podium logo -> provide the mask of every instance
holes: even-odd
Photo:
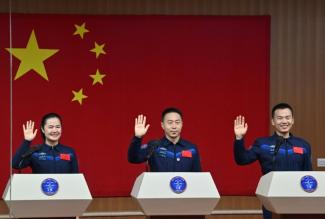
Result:
[[[314,192],[317,188],[318,182],[317,184],[317,180],[312,176],[308,175],[302,177],[300,182],[302,189],[306,192],[310,193]]]
[[[52,195],[56,194],[59,188],[59,184],[58,183],[55,179],[51,178],[46,178],[48,179],[43,180],[41,184],[41,188],[43,193],[48,196],[52,196]]]
[[[173,177],[170,181],[170,186],[173,192],[178,194],[182,193],[186,190],[187,184],[184,178],[183,178],[179,176],[175,176],[177,177]]]

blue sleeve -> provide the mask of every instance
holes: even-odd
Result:
[[[142,139],[137,137],[133,137],[131,141],[131,143],[128,150],[128,161],[131,163],[140,163],[145,162],[148,158],[148,146],[146,145],[141,146]]]
[[[16,152],[12,160],[12,167],[15,169],[21,169],[26,167],[30,165],[31,157],[31,156],[24,158],[22,158],[22,155],[26,153],[30,148],[31,141],[24,140],[20,147],[19,148]]]
[[[235,140],[234,143],[234,156],[235,160],[238,165],[244,165],[249,164],[257,160],[258,158],[258,156],[256,148],[258,148],[259,147],[257,141],[256,141],[251,149],[246,149],[244,145],[244,139],[240,139],[242,140]]]
[[[79,173],[78,160],[75,152],[73,150],[72,154],[73,152],[73,157],[71,167],[71,173]]]
[[[197,147],[195,148],[196,152],[194,158],[194,164],[193,162],[192,172],[201,172],[201,165],[199,152],[197,148]]]

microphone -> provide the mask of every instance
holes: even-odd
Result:
[[[149,141],[148,144],[148,152],[147,159],[151,158],[151,157],[153,154],[155,150],[160,144],[161,143],[160,140],[151,140],[153,141]]]
[[[31,147],[28,151],[21,155],[21,158],[24,159],[29,156],[33,153],[41,149],[42,145],[36,145],[38,146]]]
[[[146,172],[149,172],[150,169],[149,160],[152,156],[155,150],[160,144],[161,143],[160,140],[151,140],[153,141],[149,141],[148,144],[148,153],[146,159],[147,157],[146,166]]]
[[[38,146],[30,147],[28,151],[21,155],[21,159],[18,165],[19,173],[21,173],[21,170],[20,170],[23,163],[25,159],[26,158],[30,156],[30,155],[36,151],[40,150],[42,146],[43,145],[36,145]]]
[[[285,139],[281,136],[277,136],[276,142],[274,150],[274,156],[276,156],[279,150],[281,145],[284,143]]]
[[[272,170],[275,171],[275,159],[279,150],[281,145],[284,143],[285,139],[281,136],[277,136],[276,143],[275,142],[274,152],[272,160]]]

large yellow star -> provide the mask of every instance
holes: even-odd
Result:
[[[100,45],[95,42],[95,47],[89,51],[96,53],[96,58],[98,58],[100,54],[106,54],[106,52],[104,50],[105,43]]]
[[[29,38],[26,48],[6,48],[7,52],[8,51],[14,56],[21,61],[19,67],[15,76],[15,80],[21,77],[27,73],[31,70],[33,70],[42,77],[46,80],[48,80],[48,78],[44,64],[44,61],[59,51],[58,49],[39,49],[38,45],[34,30],[33,30]]]
[[[72,34],[74,35],[78,35],[82,38],[80,39],[83,39],[85,33],[89,32],[89,30],[85,28],[85,22],[81,25],[74,24],[76,25],[74,25],[76,29],[76,31]]]
[[[94,84],[99,83],[103,85],[103,81],[101,80],[107,75],[105,74],[101,74],[97,68],[96,74],[92,75],[88,75],[92,78],[93,78],[93,84],[91,85],[96,85]]]
[[[78,101],[81,106],[82,104],[83,99],[88,98],[86,97],[89,97],[83,94],[83,90],[82,88],[77,92],[73,90],[72,92],[74,96],[72,100],[73,101]]]

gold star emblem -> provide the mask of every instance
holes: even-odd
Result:
[[[100,45],[95,42],[95,47],[89,51],[96,53],[96,58],[98,58],[100,54],[106,54],[106,52],[104,50],[105,43]]]
[[[103,85],[103,81],[101,80],[107,75],[105,74],[101,74],[97,68],[96,74],[92,75],[88,75],[92,78],[93,78],[93,82],[92,85],[96,85],[94,84],[99,83]]]
[[[14,79],[15,80],[21,77],[27,73],[31,70],[33,70],[42,77],[46,80],[48,81],[48,78],[44,64],[44,61],[59,51],[58,49],[41,49],[38,47],[38,43],[35,34],[34,30],[33,30],[29,38],[26,48],[7,48],[5,49],[14,56],[21,61]]]
[[[72,34],[74,35],[78,35],[82,38],[80,39],[83,39],[85,33],[89,32],[89,30],[85,28],[85,22],[81,25],[74,24],[76,25],[74,25],[76,29],[74,33]]]
[[[72,100],[73,101],[78,101],[81,106],[82,104],[83,99],[88,98],[86,97],[89,97],[83,94],[83,90],[82,88],[77,92],[73,90],[72,92],[74,96]]]

